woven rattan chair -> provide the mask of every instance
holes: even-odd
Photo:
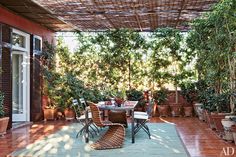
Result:
[[[108,149],[121,148],[123,145],[124,140],[125,136],[125,129],[123,125],[122,124],[114,123],[104,123],[101,119],[100,112],[99,114],[99,109],[96,104],[92,103],[89,103],[92,115],[93,122],[99,127],[103,127],[108,126],[109,128],[103,136],[102,134],[102,137],[94,143],[90,145],[91,147],[91,148],[100,150],[104,149]]]

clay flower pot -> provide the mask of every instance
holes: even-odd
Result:
[[[4,135],[6,132],[9,120],[9,117],[2,117],[4,118],[0,118],[0,136]]]
[[[193,115],[193,107],[191,106],[186,106],[182,107],[184,108],[184,113],[185,117],[192,117]]]
[[[205,110],[203,111],[206,112],[206,121],[208,125],[211,129],[216,129],[215,124],[211,116],[211,113]]]
[[[211,113],[211,116],[216,128],[216,131],[221,134],[224,132],[224,128],[221,122],[223,118],[224,120],[226,115],[227,114],[220,113],[216,114],[218,113]]]
[[[160,115],[160,117],[167,117],[169,113],[169,105],[158,105],[158,111]]]
[[[55,120],[57,117],[57,109],[53,108],[46,108],[43,110],[44,114],[44,119],[45,121],[50,120]]]
[[[75,114],[73,110],[74,109],[68,108],[67,107],[64,111],[65,119],[67,120],[71,120],[75,119]]]
[[[182,106],[183,105],[170,105],[171,111],[171,113],[173,117],[180,116],[181,116]]]

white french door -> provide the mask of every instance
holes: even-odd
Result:
[[[29,35],[23,32],[13,29],[13,41],[12,62],[12,120],[15,121],[29,121],[29,115],[30,115],[29,110],[29,106],[30,100],[29,102],[30,97],[29,93],[30,89],[29,68]]]

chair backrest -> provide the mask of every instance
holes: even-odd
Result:
[[[79,104],[77,99],[73,99],[72,102],[72,106],[74,111],[76,115],[76,117],[80,117],[79,116],[78,112],[80,112],[81,115],[80,107],[79,109]]]
[[[92,119],[95,124],[100,127],[103,127],[104,125],[101,119],[101,117],[98,106],[95,104],[90,102],[89,104],[92,115]]]
[[[80,98],[79,100],[82,108],[85,110],[85,109],[87,106],[87,104],[84,98]]]

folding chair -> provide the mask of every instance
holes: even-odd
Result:
[[[86,118],[84,113],[86,105],[86,103],[87,102],[83,101],[79,104],[77,99],[73,99],[73,103],[72,105],[76,115],[76,120],[82,124],[83,126],[78,132],[76,136],[77,139],[79,134],[82,135],[84,133],[85,133],[86,124],[85,122]],[[88,121],[89,133],[93,138],[94,136],[93,131],[96,135],[97,132],[99,132],[98,128],[94,125],[92,120],[92,116],[91,111],[88,115]]]
[[[137,111],[134,112],[134,120],[136,124],[135,125],[134,130],[134,134],[137,134],[140,129],[144,130],[148,135],[151,140],[151,136],[149,128],[147,124],[146,124],[150,119],[149,120],[151,113],[151,108],[150,110],[151,105],[149,105],[148,108],[147,112],[143,112]]]

